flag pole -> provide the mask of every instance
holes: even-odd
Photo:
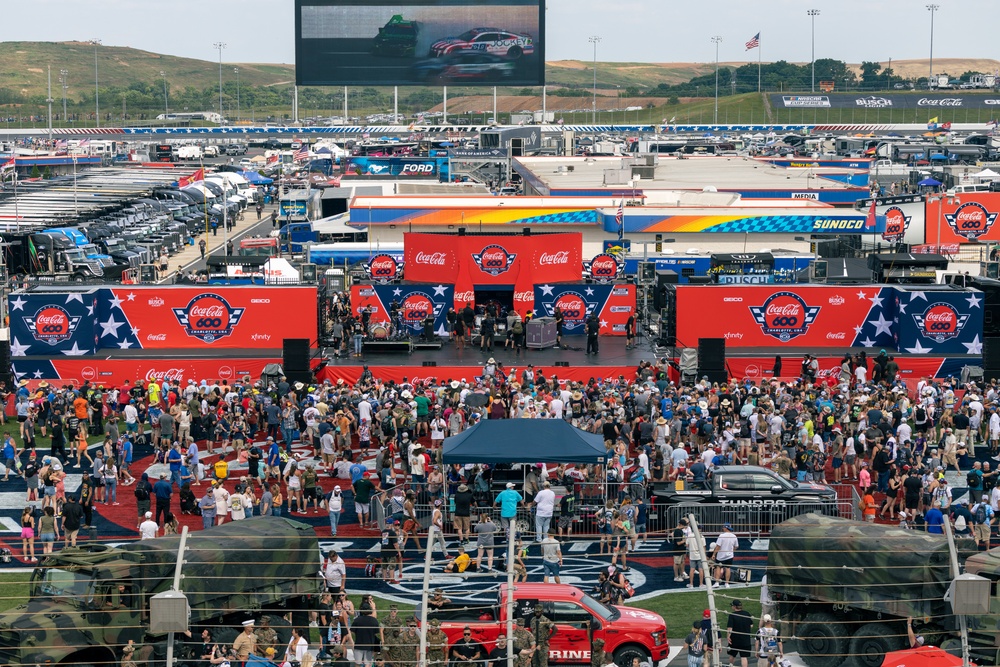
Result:
[[[14,158],[13,181],[14,203],[15,220],[17,233],[20,234],[20,222],[18,198],[17,188],[18,176],[16,169],[16,155]]]
[[[758,94],[762,93],[761,92],[761,79],[762,57],[762,49],[758,36]]]

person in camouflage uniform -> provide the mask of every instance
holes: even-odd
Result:
[[[393,660],[394,667],[415,667],[418,661],[417,656],[419,651],[420,637],[416,621],[411,619],[404,628],[400,629],[399,643],[397,650],[399,654],[398,661]]]
[[[517,667],[530,667],[532,663],[532,657],[536,648],[534,638],[531,632],[524,627],[524,618],[519,616],[516,620],[516,626],[514,630],[513,645]]]
[[[123,667],[137,667],[137,664],[134,659],[134,655],[135,647],[131,640],[130,640],[129,644],[123,647],[123,653],[120,665]]]
[[[255,654],[259,655],[263,655],[268,647],[274,647],[277,651],[278,637],[277,632],[270,625],[270,616],[261,617],[259,626],[255,629],[254,633],[256,636]]]
[[[543,608],[542,604],[536,604],[534,609],[535,613],[530,622],[531,634],[535,642],[537,648],[533,656],[532,663],[533,667],[548,667],[549,647],[550,638],[555,629],[555,624],[543,614]]]
[[[430,622],[430,628],[426,634],[427,654],[426,659],[428,665],[445,665],[448,647],[448,641],[447,636],[440,628],[440,619],[432,619]]]
[[[388,627],[384,629],[384,635],[383,654],[386,661],[394,667],[401,667],[404,663],[404,657],[401,648],[403,640],[403,629],[399,627]]]
[[[591,658],[591,667],[604,667],[607,661],[606,653],[604,650],[605,641],[600,638],[595,638],[592,643]]]
[[[393,604],[389,606],[389,615],[385,618],[381,620],[382,627],[387,629],[394,628],[402,628],[406,625],[398,613],[398,605]]]

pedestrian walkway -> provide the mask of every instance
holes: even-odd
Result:
[[[203,230],[195,239],[194,245],[187,245],[178,253],[170,257],[168,272],[157,282],[161,284],[171,284],[178,269],[184,269],[198,262],[202,259],[199,243],[203,238],[206,242],[205,256],[216,254],[224,254],[226,241],[232,241],[234,246],[234,254],[239,240],[257,226],[265,222],[272,213],[277,214],[277,204],[264,205],[260,222],[258,221],[256,211],[253,206],[248,207],[244,213],[244,221],[237,220],[235,226],[227,232],[220,227],[214,235],[210,229],[207,234]],[[268,224],[265,232],[262,228],[261,234],[270,233],[271,228]]]

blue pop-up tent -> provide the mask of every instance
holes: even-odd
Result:
[[[487,464],[506,463],[604,463],[607,456],[602,435],[585,432],[560,419],[490,419],[482,421],[458,435],[444,439],[443,458],[445,464],[483,463]]]
[[[239,173],[249,182],[254,185],[268,185],[273,183],[273,179],[265,177],[255,171],[246,170]]]

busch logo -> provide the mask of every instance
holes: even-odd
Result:
[[[164,333],[160,333],[156,334],[147,334],[147,341],[166,341],[168,336]]]
[[[184,378],[184,369],[180,368],[170,368],[164,371],[158,371],[154,369],[148,370],[144,378],[147,382],[155,380],[160,381],[181,382]]]
[[[173,312],[179,323],[189,335],[209,344],[213,343],[232,334],[233,329],[238,325],[245,312],[245,308],[233,308],[221,295],[206,293],[193,298],[185,308],[172,308]]]
[[[560,310],[563,316],[563,329],[567,332],[572,332],[584,328],[586,320],[595,306],[589,304],[583,296],[576,292],[564,292],[556,298],[554,302],[545,304],[545,311],[547,315],[554,316],[556,309]]]
[[[565,265],[569,263],[569,251],[557,251],[557,252],[550,254],[543,252],[539,258],[538,262],[540,266],[553,265]]]
[[[72,316],[62,307],[58,305],[46,305],[41,308],[32,316],[24,316],[23,320],[34,338],[38,341],[53,346],[70,340],[78,327],[82,318],[78,316]]]
[[[958,207],[952,214],[945,213],[945,218],[955,234],[970,240],[975,240],[987,233],[992,226],[998,213],[991,213],[981,204],[977,202],[968,202]]]
[[[414,259],[414,263],[419,264],[437,266],[445,266],[447,255],[443,252],[425,253],[419,250]]]
[[[910,222],[911,216],[906,216],[902,210],[896,206],[891,206],[885,211],[886,225],[886,229],[881,236],[885,241],[892,242],[898,242],[902,240]]]
[[[601,282],[610,282],[616,278],[619,270],[619,265],[617,260],[613,256],[603,253],[594,257],[589,264],[589,272],[592,279]]]
[[[385,254],[379,254],[370,259],[367,266],[367,271],[371,279],[384,284],[390,282],[398,277],[399,269],[398,263],[392,256]]]
[[[828,299],[829,304],[837,306],[838,305],[843,305],[845,302],[845,298],[839,295],[834,295]]]
[[[152,307],[159,307],[164,305],[165,301],[161,298],[156,295],[148,300],[148,305]]]
[[[819,306],[808,306],[798,294],[783,291],[773,294],[760,306],[751,306],[750,310],[754,319],[761,327],[763,333],[773,337],[782,342],[788,342],[797,337],[806,333],[809,327],[815,320],[820,310]]]
[[[428,315],[433,317],[435,313],[435,308],[431,299],[425,294],[418,292],[414,292],[406,297],[402,302],[400,306],[400,311],[404,323],[414,328],[422,326],[424,320]]]
[[[969,319],[969,315],[960,313],[950,304],[939,302],[928,305],[922,313],[912,315],[920,333],[924,337],[939,343],[955,338],[959,335]]]
[[[533,301],[534,297],[533,292],[529,290],[525,290],[527,291],[514,292],[513,299],[514,302],[522,302]]]
[[[517,255],[509,253],[504,247],[496,244],[489,244],[479,253],[473,253],[472,257],[483,272],[495,277],[507,272],[511,267]]]

